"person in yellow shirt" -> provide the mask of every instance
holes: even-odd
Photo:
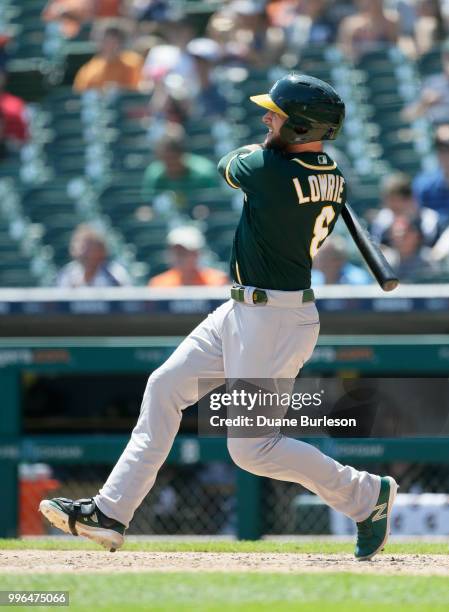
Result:
[[[124,50],[126,36],[124,31],[120,28],[115,26],[110,26],[105,29],[99,45],[99,53],[78,70],[74,82],[73,87],[76,92],[81,92],[91,89],[106,89],[111,86],[132,90],[137,90],[140,79],[143,59],[139,54],[129,50]]]

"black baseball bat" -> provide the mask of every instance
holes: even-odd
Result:
[[[342,210],[342,216],[345,223],[366,264],[382,289],[387,292],[394,290],[399,285],[399,279],[388,262],[377,244],[372,239],[368,231],[362,225],[358,217],[349,204],[346,203]]]

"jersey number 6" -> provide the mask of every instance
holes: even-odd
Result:
[[[333,206],[329,205],[323,207],[320,213],[317,217],[314,225],[313,236],[310,247],[310,255],[312,259],[316,256],[319,248],[329,233],[329,226],[335,216],[335,212]]]

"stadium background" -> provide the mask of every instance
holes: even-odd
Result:
[[[0,475],[7,505],[0,519],[0,537],[49,533],[36,511],[40,496],[48,494],[75,497],[93,494],[104,480],[123,447],[138,412],[146,378],[205,314],[227,297],[225,288],[153,290],[144,287],[149,277],[167,269],[166,241],[168,229],[188,223],[199,227],[207,239],[206,263],[225,270],[234,227],[239,216],[240,198],[227,187],[157,194],[152,201],[142,194],[142,176],[154,156],[154,145],[167,117],[152,111],[152,91],[127,91],[109,86],[106,91],[73,92],[72,84],[78,69],[96,53],[91,34],[102,21],[97,16],[82,24],[76,35],[64,36],[61,22],[41,18],[46,3],[40,0],[4,1],[0,9],[0,32],[5,33],[2,60],[8,75],[6,90],[26,101],[27,139],[5,143],[0,164],[0,375],[3,405],[0,427]],[[377,44],[356,57],[349,57],[338,44],[287,44],[270,64],[233,54],[214,66],[219,91],[226,101],[226,110],[218,116],[181,113],[190,151],[214,161],[239,144],[260,141],[264,131],[258,111],[247,101],[250,94],[264,92],[285,70],[296,69],[330,81],[346,100],[347,118],[342,135],[331,149],[348,175],[351,203],[369,221],[381,204],[381,180],[396,169],[413,176],[436,168],[432,125],[426,115],[407,121],[402,110],[418,99],[424,78],[441,70],[441,37],[427,51],[407,54],[400,45]],[[185,415],[181,433],[153,491],[137,514],[129,533],[223,535],[256,538],[265,534],[348,533],[350,526],[324,509],[298,485],[258,479],[231,465],[223,441],[196,438],[194,408]],[[432,275],[420,276],[392,296],[384,296],[373,286],[329,286],[318,289],[323,334],[306,373],[330,376],[411,376],[446,377],[449,357],[447,345],[449,290],[445,284],[447,260],[442,259]],[[399,533],[447,535],[448,445],[444,437],[433,440],[317,440],[327,452],[361,467],[394,474],[404,494],[394,529]],[[134,287],[107,289],[53,289],[59,269],[69,261],[69,237],[80,223],[89,223],[107,235],[108,250],[132,275]],[[123,3],[130,46],[146,52],[177,24],[189,24],[192,39],[210,34],[210,23],[222,9],[217,2],[157,2],[145,19]],[[183,105],[182,84],[165,79],[167,100]],[[357,9],[350,2],[329,4],[339,20]],[[350,243],[346,244],[351,262],[361,265]]]

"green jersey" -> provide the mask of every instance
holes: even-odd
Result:
[[[202,156],[190,154],[186,154],[183,158],[185,169],[185,173],[175,179],[168,176],[163,163],[158,160],[153,161],[147,168],[144,174],[142,186],[142,192],[144,197],[150,200],[156,195],[164,191],[172,191],[187,194],[192,191],[218,186],[218,179],[214,165],[211,161]]]
[[[218,164],[218,169],[230,186],[244,191],[244,206],[234,239],[231,261],[231,276],[237,283],[261,288],[290,291],[310,288],[312,261],[326,238],[332,231],[346,199],[345,181],[335,162],[324,152],[284,153],[273,149],[250,151],[243,147],[225,156]]]

